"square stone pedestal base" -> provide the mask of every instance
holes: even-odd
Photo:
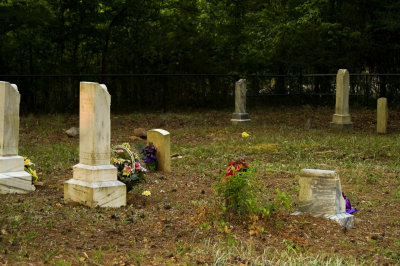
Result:
[[[22,170],[23,171],[5,172],[0,173],[0,194],[9,194],[13,193],[22,194],[28,193],[35,190],[34,184],[33,186],[32,183],[32,176],[28,173]]]
[[[327,214],[315,216],[313,217],[322,217],[328,219],[333,220],[337,222],[341,225],[347,228],[351,228],[354,227],[354,216],[350,214],[346,213],[342,213],[338,214],[332,215]],[[302,212],[298,211],[295,212],[290,215],[299,215],[303,214]]]
[[[73,179],[78,180],[80,180],[88,182],[97,182],[112,181],[117,180],[117,171],[118,171],[116,167],[112,165],[105,165],[93,166],[80,163],[73,166]]]
[[[233,113],[232,116],[232,120],[231,118],[232,125],[234,125],[250,123],[251,119],[249,119],[249,117],[248,113]]]
[[[232,125],[234,125],[245,124],[250,123],[251,120],[249,119],[243,120],[231,119]]]
[[[126,185],[118,180],[111,181],[95,182],[89,182],[81,180],[71,179],[64,183],[64,200],[66,203],[71,202],[77,202],[90,207],[94,207],[98,206],[103,207],[120,207],[126,205]]]
[[[14,155],[16,156],[12,156],[0,157],[0,173],[9,172],[17,172],[24,171],[24,159],[22,156]]]

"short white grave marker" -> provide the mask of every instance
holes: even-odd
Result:
[[[171,166],[170,143],[170,134],[168,131],[161,129],[154,129],[147,131],[147,142],[148,144],[152,143],[157,149],[156,155],[158,164],[158,170],[166,172],[171,172]]]
[[[379,133],[386,134],[387,132],[388,114],[388,111],[387,98],[382,97],[377,100],[377,133]]]
[[[350,228],[354,226],[354,222],[353,215],[346,213],[346,203],[342,195],[341,185],[339,177],[335,171],[314,169],[302,169],[300,173],[299,184],[300,184],[299,201],[299,211],[301,212],[308,213],[314,216],[319,216],[334,220],[343,226]]]

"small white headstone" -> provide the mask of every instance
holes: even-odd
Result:
[[[299,199],[299,211],[301,212],[308,213],[314,216],[320,216],[335,220],[347,227],[352,227],[354,223],[352,215],[346,213],[346,204],[342,194],[341,185],[339,177],[336,171],[315,169],[302,169],[300,173],[299,182],[300,186]]]
[[[167,172],[171,172],[171,166],[170,143],[170,134],[168,131],[161,129],[155,129],[147,131],[147,144],[152,143],[157,149],[156,158],[157,156],[158,169],[161,171]]]

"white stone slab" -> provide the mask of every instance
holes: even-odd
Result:
[[[351,228],[354,227],[354,216],[345,212],[343,213],[341,213],[333,215],[323,215],[322,217],[333,220],[337,222],[341,225],[347,228]]]
[[[105,165],[95,166],[87,165],[80,163],[73,167],[73,179],[86,181],[87,182],[96,182],[109,181],[113,181],[117,180],[117,169],[115,166],[111,165]]]
[[[19,130],[19,115],[20,95],[16,85],[6,82],[0,81],[0,156],[10,156],[18,154]]]
[[[13,193],[24,194],[35,190],[34,184],[33,186],[32,183],[32,176],[28,173],[24,171],[19,171],[15,172],[12,172],[0,173],[0,194],[6,194]]]
[[[77,202],[90,207],[120,207],[126,205],[126,188],[125,184],[117,180],[113,181],[97,182],[88,182],[81,180],[70,179],[64,183],[64,200],[66,203],[71,202]]]
[[[24,158],[21,156],[8,156],[6,157],[0,157],[0,173],[9,172],[24,171]]]
[[[91,82],[81,82],[80,85],[80,139],[79,143],[80,157],[80,163],[88,165],[108,165],[110,162],[110,144],[111,128],[110,111],[111,97],[105,85]]]

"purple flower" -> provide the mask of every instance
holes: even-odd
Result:
[[[143,149],[142,152],[145,156],[144,161],[146,163],[152,163],[157,161],[156,154],[157,150],[155,146],[151,144]]]
[[[350,200],[348,199],[347,198],[343,192],[342,191],[342,195],[345,200],[346,204],[346,213],[351,214],[355,213],[356,211],[357,213],[357,209],[356,208],[352,208],[352,206]]]

